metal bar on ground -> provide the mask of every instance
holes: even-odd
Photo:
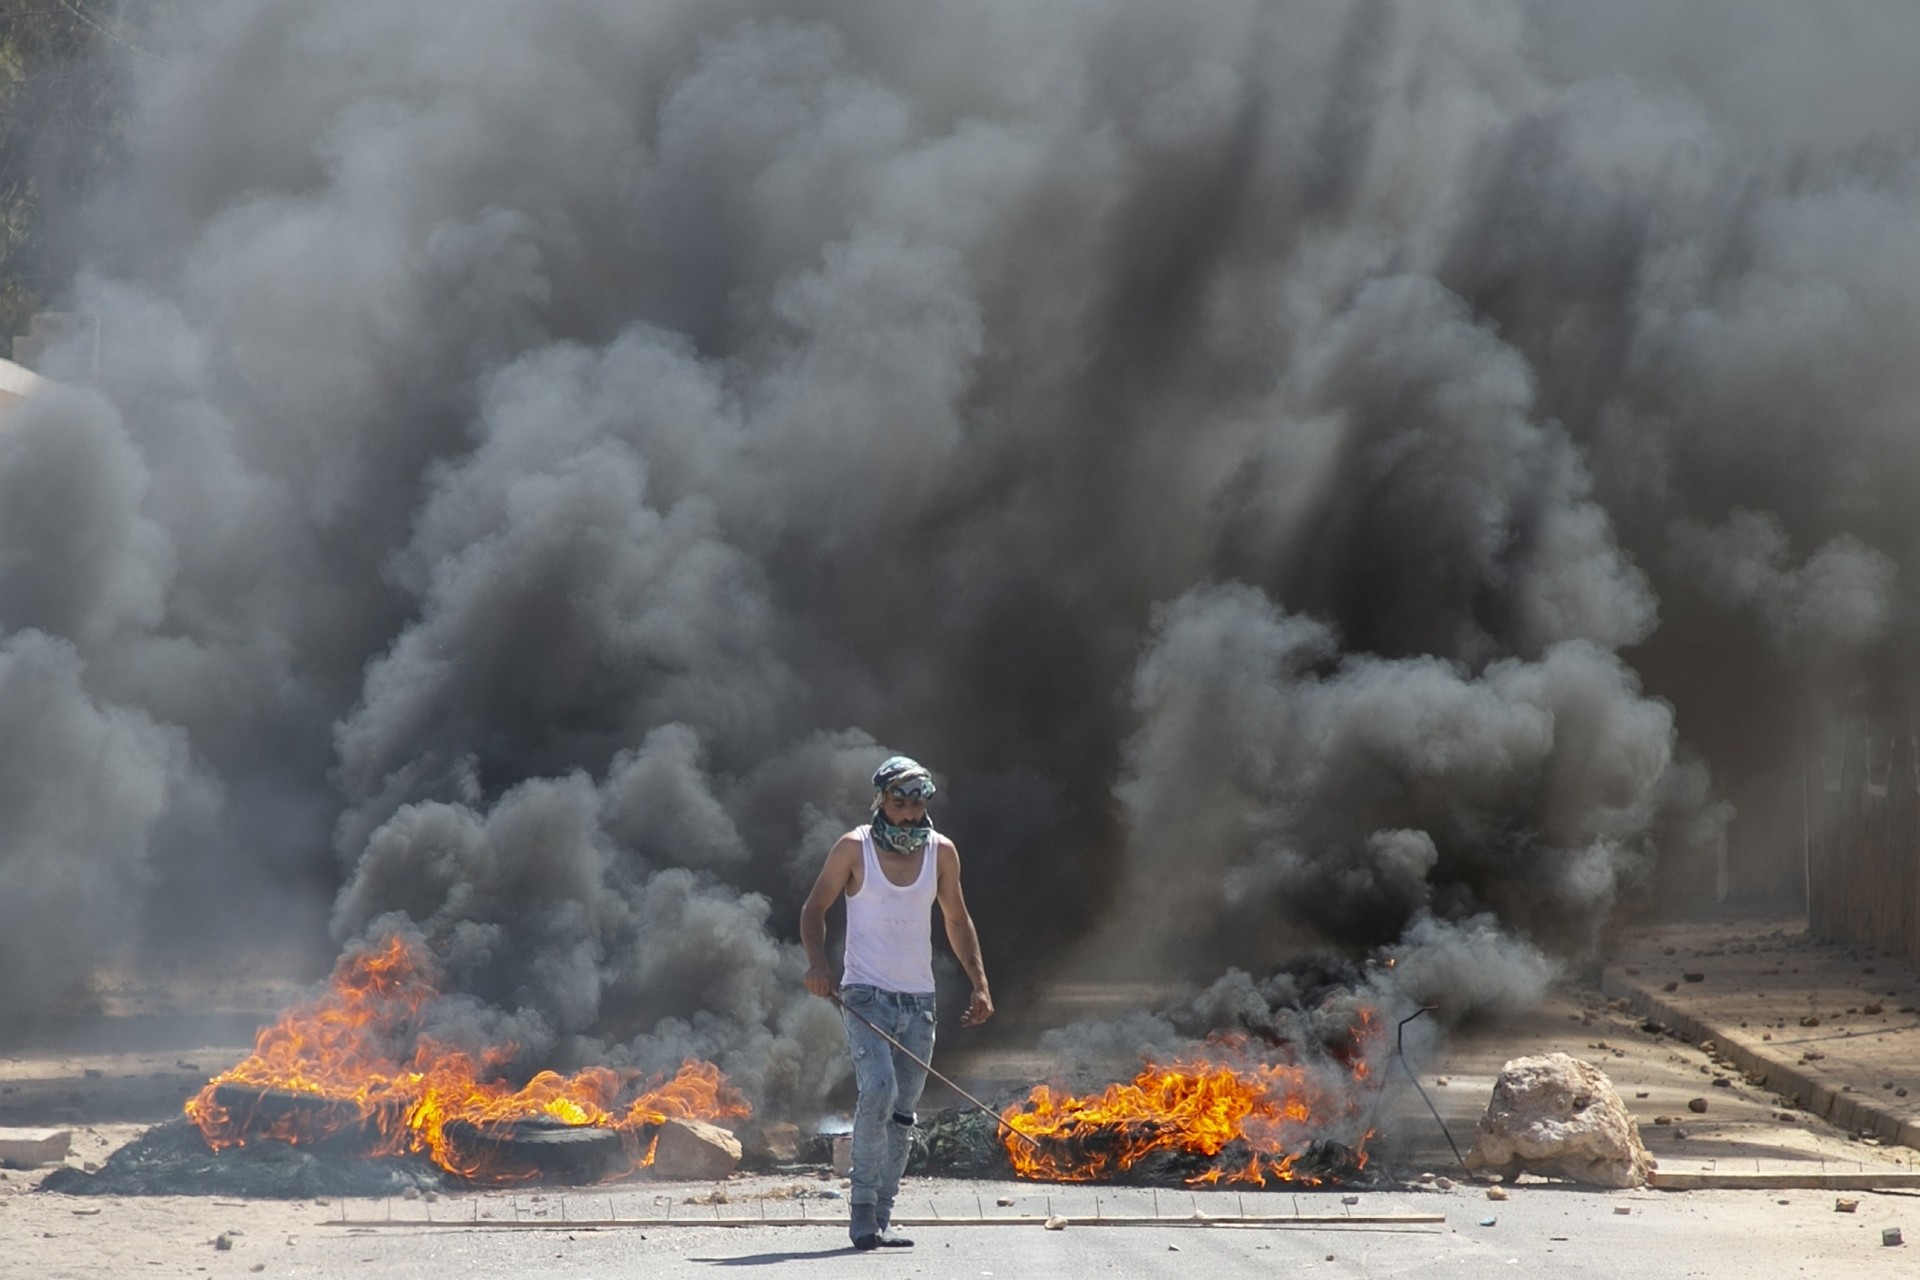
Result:
[[[361,1229],[387,1227],[403,1228],[452,1227],[467,1230],[581,1230],[660,1227],[845,1226],[844,1218],[741,1218],[717,1219],[628,1218],[572,1221],[498,1220],[466,1221],[414,1219],[373,1220],[330,1220],[323,1224]],[[1394,1214],[1305,1216],[1233,1215],[1172,1218],[1142,1216],[1069,1218],[1069,1226],[1129,1227],[1148,1226],[1191,1228],[1226,1227],[1264,1227],[1280,1229],[1317,1228],[1394,1227],[1443,1224],[1447,1217],[1439,1212]],[[925,1217],[895,1218],[895,1226],[914,1227],[1045,1226],[1046,1218],[1029,1216],[968,1218]]]
[[[1648,1187],[1659,1190],[1763,1189],[1865,1190],[1903,1188],[1920,1188],[1920,1173],[1902,1169],[1880,1172],[1860,1171],[1856,1172],[1788,1171],[1752,1173],[1703,1171],[1697,1172],[1664,1171],[1655,1169],[1649,1176]]]

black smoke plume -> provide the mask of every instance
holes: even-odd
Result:
[[[100,318],[101,353],[57,352],[44,371],[68,383],[0,424],[0,790],[0,945],[10,1009],[39,1009],[124,952],[198,956],[295,937],[329,949],[402,916],[433,945],[450,980],[543,1058],[712,1056],[778,1106],[805,1109],[832,1080],[832,1011],[800,992],[793,914],[831,837],[863,818],[869,770],[895,749],[931,764],[1002,1000],[1080,950],[1204,985],[1235,969],[1211,1004],[1288,999],[1285,963],[1307,950],[1380,957],[1493,1006],[1536,989],[1557,958],[1586,954],[1636,894],[1696,889],[1729,859],[1763,889],[1782,851],[1758,837],[1809,732],[1866,698],[1905,695],[1920,449],[1910,342],[1920,290],[1919,10],[1852,0],[1816,24],[1792,6],[1489,0],[1032,4],[919,0],[194,0],[108,44],[132,101],[125,167],[74,224],[86,261],[62,304]]]

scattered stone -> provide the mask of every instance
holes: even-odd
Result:
[[[1862,1006],[1861,1012],[1865,1015],[1881,1015],[1884,1011],[1884,1005],[1878,1001],[1868,1003]]]
[[[1802,1017],[1799,1021],[1799,1025],[1806,1027],[1816,1027],[1822,1024],[1819,1017],[1815,1015],[1808,1015]]]
[[[1673,1121],[1672,1117],[1664,1115],[1659,1115],[1654,1118],[1654,1125],[1662,1127],[1673,1125]]]
[[[1000,1207],[1012,1207],[1015,1203],[1014,1198],[1004,1196],[997,1199],[996,1204]]]
[[[233,1243],[229,1234],[222,1232],[211,1242],[216,1251],[230,1251]]]
[[[27,1169],[64,1160],[71,1148],[71,1129],[24,1129],[0,1128],[0,1164],[12,1168]]]
[[[1046,1230],[1056,1231],[1063,1230],[1068,1224],[1068,1219],[1060,1215],[1054,1215],[1047,1218],[1043,1225]]]
[[[1662,991],[1669,993],[1676,991],[1679,985],[1678,981],[1669,981],[1662,986]]]
[[[1852,1214],[1857,1212],[1859,1201],[1855,1199],[1842,1197],[1835,1200],[1835,1212]]]
[[[1435,1086],[1444,1088],[1449,1086],[1449,1079],[1446,1077],[1436,1077],[1434,1082]]]
[[[1477,1128],[1474,1144],[1465,1161],[1469,1169],[1495,1170],[1511,1177],[1523,1172],[1560,1177],[1587,1184],[1618,1188],[1643,1186],[1653,1163],[1626,1108],[1605,1073],[1590,1064],[1559,1053],[1516,1059],[1506,1063],[1497,1079],[1488,1109]]]
[[[1682,974],[1682,979],[1688,983],[1700,983],[1704,981],[1706,975],[1701,972],[1686,972]]]
[[[1613,1207],[1613,1213],[1618,1216],[1626,1216],[1631,1214],[1631,1206],[1623,1205],[1617,1205]]]
[[[1451,1179],[1444,1177],[1440,1177],[1435,1180],[1435,1186],[1442,1191],[1450,1191],[1455,1185]]]
[[[724,1177],[737,1167],[742,1157],[741,1144],[733,1134],[716,1126],[697,1120],[670,1119],[663,1125],[656,1143],[652,1168],[653,1176],[669,1179],[703,1180]]]
[[[1723,1076],[1714,1078],[1711,1084],[1712,1087],[1726,1088],[1731,1088],[1731,1081],[1727,1078]]]
[[[1903,1086],[1895,1089],[1895,1097],[1904,1097],[1908,1096],[1908,1090]]]
[[[1643,1091],[1636,1091],[1635,1095],[1636,1099],[1645,1099],[1651,1096],[1649,1091],[1641,1090]]]
[[[1485,1191],[1486,1198],[1492,1201],[1505,1201],[1510,1199],[1510,1193],[1504,1188],[1500,1186],[1490,1186]]]
[[[1697,1097],[1689,1100],[1687,1104],[1689,1111],[1698,1114],[1705,1113],[1708,1109],[1708,1100],[1703,1097]]]
[[[1897,1246],[1903,1244],[1903,1237],[1901,1229],[1897,1227],[1883,1228],[1882,1235],[1883,1246]]]

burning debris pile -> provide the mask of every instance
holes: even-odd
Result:
[[[663,1127],[670,1123],[744,1118],[749,1105],[711,1064],[689,1060],[670,1078],[646,1080],[637,1072],[595,1066],[569,1076],[542,1070],[516,1087],[502,1077],[516,1047],[505,1044],[479,1055],[443,1045],[422,1031],[424,1016],[440,996],[428,956],[418,944],[398,934],[342,957],[326,991],[260,1032],[252,1055],[208,1083],[184,1108],[201,1150],[186,1153],[197,1166],[207,1152],[290,1146],[354,1161],[387,1158],[429,1167],[458,1183],[488,1185],[536,1180],[594,1182],[625,1176],[652,1163]],[[122,1163],[143,1168],[167,1163],[162,1153],[180,1145],[177,1135],[155,1133]],[[296,1161],[298,1180],[311,1178],[306,1162]],[[276,1152],[264,1159],[277,1168],[287,1157]],[[417,1183],[418,1171],[395,1176]]]
[[[1144,1061],[1132,1078],[1081,1089],[1057,1081],[1039,1085],[998,1113],[957,1113],[935,1117],[922,1127],[917,1166],[921,1171],[963,1176],[1014,1176],[1047,1181],[1315,1186],[1376,1180],[1367,1150],[1381,1106],[1388,1045],[1377,1008],[1348,985],[1258,1012],[1245,1007],[1234,1028],[1195,1038],[1180,1034],[1177,1025],[1211,1017],[1223,989],[1301,995],[1299,975],[1275,975],[1262,985],[1238,973],[1190,1004],[1131,1022],[1080,1025],[1050,1034],[1045,1042],[1064,1062],[1079,1057],[1075,1044],[1110,1062],[1114,1045],[1129,1037]]]
[[[1187,1183],[1312,1184],[1349,1179],[1365,1168],[1374,1075],[1366,1056],[1374,1039],[1371,1018],[1357,1024],[1344,1077],[1331,1075],[1323,1068],[1270,1059],[1243,1037],[1213,1037],[1193,1056],[1164,1066],[1148,1064],[1132,1079],[1087,1096],[1058,1095],[1045,1084],[1034,1088],[1025,1103],[1004,1113],[1011,1130],[1003,1140],[1015,1172],[1022,1177],[1066,1182],[1109,1181],[1135,1176],[1161,1177],[1176,1173]]]

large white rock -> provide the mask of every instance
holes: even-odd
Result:
[[[654,1150],[653,1175],[658,1178],[680,1180],[707,1180],[725,1177],[737,1167],[742,1157],[742,1146],[733,1134],[716,1126],[697,1120],[668,1119],[663,1125]]]
[[[1522,1172],[1567,1179],[1600,1187],[1622,1188],[1643,1186],[1655,1162],[1641,1142],[1636,1125],[1607,1076],[1596,1067],[1562,1053],[1517,1058],[1505,1064],[1496,1082],[1487,1112],[1478,1125],[1473,1146],[1466,1161],[1470,1168],[1513,1176]]]

